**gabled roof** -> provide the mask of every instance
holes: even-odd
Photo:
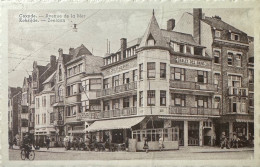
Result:
[[[176,41],[174,42],[189,44],[195,46],[199,46],[203,47],[201,45],[197,44],[191,34],[189,34],[173,31],[163,30],[162,28],[162,34],[164,38],[165,38],[168,43],[171,41]]]
[[[46,66],[37,65],[37,66],[39,70],[39,76],[41,76],[48,68],[47,64]]]
[[[42,84],[44,84],[54,81],[54,77],[56,73],[56,72],[57,71],[53,72],[54,73],[50,75]]]
[[[141,41],[140,46],[140,47],[147,46],[147,40],[152,39],[154,39],[155,43],[155,46],[161,46],[166,47],[167,45],[166,41],[162,34],[161,30],[154,15],[153,15],[148,26],[144,35]]]
[[[201,20],[208,24],[212,27],[215,27],[216,29],[223,30],[231,30],[231,32],[240,33],[244,33],[244,32],[236,28],[225,22],[220,19],[222,18],[212,17],[207,17],[206,15],[205,19],[203,19]]]
[[[73,58],[80,57],[78,56],[85,55],[92,55],[92,54],[82,43],[82,45],[78,47],[72,51]]]
[[[101,68],[103,65],[103,58],[98,56],[88,55],[85,56],[86,62],[86,74],[92,74],[101,73]]]

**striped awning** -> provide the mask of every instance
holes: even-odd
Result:
[[[86,129],[89,132],[105,130],[122,129],[129,129],[133,126],[141,122],[145,117],[132,117],[130,118],[123,118],[119,119],[105,120],[96,121],[92,124]]]

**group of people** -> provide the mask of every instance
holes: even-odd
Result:
[[[250,135],[249,139],[245,139],[243,141],[243,139],[241,140],[236,134],[235,132],[230,140],[227,136],[226,136],[224,132],[223,132],[220,139],[220,147],[223,149],[225,146],[227,149],[232,148],[240,148],[238,147],[253,145],[253,137],[251,136]]]
[[[161,152],[164,148],[163,138],[161,134],[159,137],[158,145],[159,143],[159,149]],[[148,143],[148,138],[145,136],[143,140],[144,140],[144,147],[143,148],[146,153],[148,153],[149,148]]]

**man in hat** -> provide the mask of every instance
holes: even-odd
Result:
[[[27,132],[24,137],[23,139],[22,148],[24,148],[25,152],[27,158],[29,158],[29,154],[31,147],[30,148],[31,141],[29,137],[29,133]]]

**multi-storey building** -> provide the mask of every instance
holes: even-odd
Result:
[[[21,99],[22,91],[23,90],[19,87],[16,88],[12,87],[8,87],[8,134],[9,140],[13,141],[15,137],[18,138],[19,138],[18,123],[18,115],[19,111],[18,111]],[[17,144],[19,144],[18,142]]]
[[[95,121],[87,130],[95,135],[99,140],[103,141],[108,138],[114,143],[121,143],[125,141],[127,137],[137,139],[137,149],[142,149],[144,136],[148,137],[150,149],[157,149],[159,136],[163,134],[167,149],[178,148],[179,144],[184,146],[193,145],[204,145],[211,144],[215,135],[214,130],[215,120],[219,118],[220,112],[219,108],[215,108],[213,102],[214,96],[214,92],[218,91],[217,85],[213,84],[212,67],[212,57],[206,54],[206,47],[201,45],[189,34],[181,33],[173,31],[176,22],[172,19],[168,21],[166,30],[160,29],[154,14],[143,37],[127,43],[126,39],[121,39],[121,46],[120,51],[109,55],[104,58],[104,64],[102,68],[103,80],[103,90],[96,96],[101,99],[101,110],[102,108],[101,120]]]
[[[201,9],[194,9],[192,14],[190,13],[184,13],[175,28],[176,31],[192,34],[199,44],[206,46],[206,54],[213,58],[212,63],[212,70],[214,77],[214,83],[218,85],[218,91],[215,92],[214,99],[216,105],[218,105],[221,110],[221,119],[218,120],[218,124],[216,130],[216,140],[219,141],[221,132],[225,132],[231,138],[235,134],[242,139],[248,139],[250,133],[253,134],[253,114],[250,114],[252,108],[248,107],[250,96],[252,100],[252,93],[249,97],[248,90],[250,83],[252,88],[253,82],[248,80],[249,76],[249,72],[251,72],[251,79],[253,75],[252,72],[248,69],[249,61],[249,56],[250,38],[243,32],[223,21],[219,16],[208,17],[203,14]]]
[[[54,118],[53,105],[55,101],[54,82],[54,80],[56,72],[52,74],[42,83],[43,89],[40,93],[36,94],[35,99],[35,119],[34,117],[35,123],[35,130],[34,135],[36,144],[38,144],[41,146],[43,145],[45,141],[47,136],[50,137],[51,143],[50,141],[50,146],[54,146],[54,145],[56,141],[56,130],[54,127]]]

